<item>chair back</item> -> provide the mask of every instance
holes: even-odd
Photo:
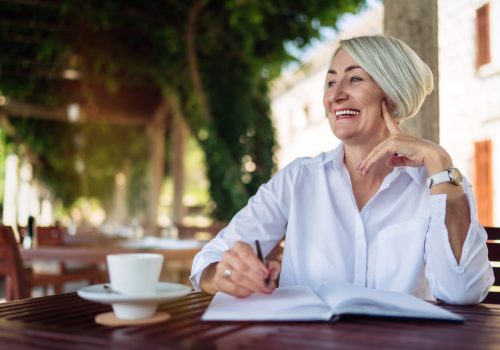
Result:
[[[57,226],[38,226],[34,228],[34,235],[35,235],[33,244],[40,246],[60,246],[64,244],[64,229]],[[24,226],[20,226],[18,229],[22,238],[26,237],[28,228]]]
[[[24,268],[20,254],[18,245],[12,227],[8,226],[0,226],[0,275],[5,276],[5,293],[7,301],[29,298],[31,295],[31,290],[30,288],[24,272]]]
[[[491,303],[500,304],[500,227],[485,227],[486,231],[488,235],[487,245],[488,249],[488,256],[493,268],[495,279],[494,284],[489,293],[483,302],[486,303]]]
[[[64,244],[64,233],[62,229],[56,226],[52,226],[44,227],[38,226],[36,229],[36,238],[38,246],[60,246]]]

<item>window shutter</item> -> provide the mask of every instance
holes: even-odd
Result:
[[[475,142],[474,147],[474,185],[478,209],[478,214],[480,223],[485,226],[493,226],[493,200],[492,153],[492,145],[491,140],[485,140],[483,141]]]
[[[489,2],[476,10],[476,68],[488,63],[491,61],[490,50],[490,28],[489,17],[490,7]]]

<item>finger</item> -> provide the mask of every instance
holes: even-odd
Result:
[[[216,277],[216,284],[221,291],[228,292],[233,295],[245,296],[253,293],[263,291],[267,292],[268,288],[264,284],[263,279],[258,280],[257,282],[250,279],[244,274],[240,272],[231,265],[226,262],[221,261],[217,266]],[[226,269],[232,271],[228,278],[225,274]]]
[[[406,156],[391,156],[387,161],[387,166],[393,168],[397,167],[406,166],[411,162]]]
[[[275,261],[268,261],[267,264],[270,272],[269,273],[269,278],[267,283],[266,286],[269,290],[269,293],[273,293],[271,292],[276,288],[277,284],[277,279],[278,279],[281,268],[281,266],[279,262]]]
[[[256,292],[265,289],[265,280],[269,274],[269,272],[265,266],[258,259],[257,261],[263,265],[263,269],[255,269],[251,259],[247,258],[253,254],[240,256],[236,250],[232,249],[224,253],[223,258],[223,263],[231,266],[233,270],[231,277],[234,283],[235,283]]]
[[[266,265],[261,261],[252,248],[247,242],[238,241],[234,246],[232,250],[235,254],[239,256],[241,260],[245,262],[250,269],[257,272],[263,274],[267,276],[269,272]]]
[[[226,293],[239,298],[243,298],[249,296],[254,293],[253,292],[253,291],[241,286],[237,285],[231,281],[227,279],[216,279],[216,286],[219,291]]]
[[[269,271],[269,278],[274,281],[275,280],[278,278],[281,270],[281,265],[279,262],[272,260],[271,260],[267,262],[267,263]]]
[[[374,164],[384,157],[388,154],[392,154],[396,153],[393,147],[390,143],[388,139],[387,139],[375,147],[362,162],[358,165],[358,169],[361,173],[362,176],[368,173]]]
[[[242,259],[235,251],[231,250],[224,253],[223,258],[223,265],[229,265],[232,270],[231,280],[235,283],[242,286],[255,291],[265,288],[264,280],[268,275],[267,269],[265,272],[259,270],[253,269],[251,265],[249,265],[247,261]],[[221,277],[223,274],[223,267],[221,267]]]
[[[388,108],[386,100],[382,100],[382,113],[383,117],[388,129],[391,134],[398,134],[403,133],[402,129],[398,125],[397,121],[390,112]]]

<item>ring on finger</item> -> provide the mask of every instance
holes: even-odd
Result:
[[[233,272],[233,270],[229,268],[225,268],[227,269],[224,269],[223,273],[223,277],[230,280]]]

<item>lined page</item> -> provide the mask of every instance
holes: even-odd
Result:
[[[217,293],[206,311],[202,317],[202,320],[221,321],[252,321],[257,320],[262,321],[285,320],[295,321],[314,320],[329,320],[332,315],[331,309],[308,287],[302,286],[290,286],[275,289],[271,295],[263,294],[254,294],[246,298],[240,299],[221,292]]]

